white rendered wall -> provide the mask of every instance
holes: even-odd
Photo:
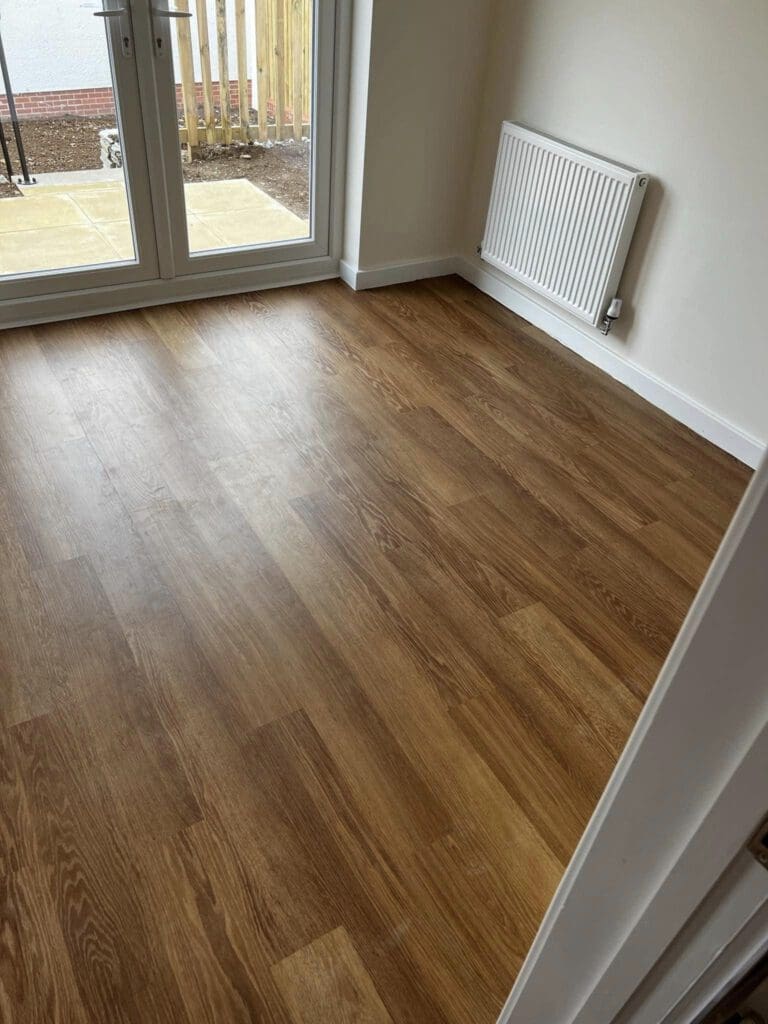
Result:
[[[100,19],[93,17],[93,11],[101,8],[101,4],[88,0],[0,0],[0,25],[13,91],[17,93],[67,89],[96,88],[111,85],[104,25]]]
[[[8,62],[12,86],[15,93],[106,87],[111,85],[105,30],[101,19],[93,16],[94,11],[103,9],[100,0],[0,0],[0,28]],[[236,47],[234,28],[234,0],[227,0],[229,72],[230,81],[237,78]],[[255,68],[255,41],[254,4],[246,4],[246,30],[249,76],[253,81]],[[216,46],[215,4],[208,2],[208,23],[213,79],[218,81],[218,60]],[[202,80],[197,54],[196,15],[192,15],[192,25],[196,80]],[[193,1],[189,7],[194,12],[195,6]]]

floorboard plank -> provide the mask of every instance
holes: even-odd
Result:
[[[312,1024],[332,1012],[338,1024],[394,1024],[344,929],[339,927],[274,966],[273,971],[296,1024]]]

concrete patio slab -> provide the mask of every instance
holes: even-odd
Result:
[[[69,224],[88,224],[88,219],[69,195],[47,194],[36,197],[33,202],[27,196],[6,198],[0,202],[0,233],[59,226]]]
[[[93,224],[70,224],[20,231],[0,231],[0,268],[4,274],[19,274],[34,271],[42,271],[118,262],[121,258],[114,248]]]
[[[88,218],[95,223],[114,221],[129,221],[129,211],[126,194],[123,188],[102,188],[93,191],[87,190],[77,191],[71,195],[71,199]]]
[[[192,215],[187,216],[190,249],[192,253],[220,249],[226,245],[226,241],[212,229],[208,218],[199,217]]]
[[[186,204],[188,212],[198,214],[222,212],[240,209],[251,209],[281,205],[266,193],[246,179],[234,179],[221,181],[188,183],[184,187]]]
[[[116,168],[110,168],[34,174],[36,184],[28,186],[22,183],[18,186],[22,192],[33,191],[70,191],[73,187],[91,189],[103,187],[124,187],[124,175],[122,169]]]
[[[98,225],[99,232],[112,246],[120,260],[133,260],[135,256],[133,237],[130,222],[127,220],[119,221],[103,222]]]
[[[47,180],[32,186],[22,186],[23,196],[0,199],[0,275],[89,266],[133,260],[135,256],[126,195],[122,177],[95,171],[45,176]],[[191,183],[184,186],[191,254],[308,237],[309,222],[298,217],[265,192],[244,178],[220,181]],[[92,180],[83,177],[92,172]]]
[[[214,231],[222,240],[224,246],[243,246],[302,238],[308,236],[308,222],[302,220],[283,207],[273,209],[265,207],[253,209],[239,209],[233,217],[231,213],[210,213],[200,217],[201,222]]]

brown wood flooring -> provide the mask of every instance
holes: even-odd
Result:
[[[747,482],[749,471],[591,368],[461,281],[446,279],[358,294],[335,282],[9,331],[0,345],[0,1020],[19,1024],[492,1024],[569,858]]]

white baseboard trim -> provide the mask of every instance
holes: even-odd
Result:
[[[342,259],[339,262],[339,275],[342,281],[354,290],[357,290],[356,282],[358,272],[352,264]]]
[[[579,328],[563,319],[491,271],[459,256],[455,262],[455,272],[509,309],[534,325],[698,434],[753,468],[757,466],[765,450],[765,445],[670,385],[613,352]]]
[[[450,275],[456,272],[456,258],[451,256],[426,259],[418,259],[396,263],[378,265],[373,267],[356,267],[342,259],[340,263],[339,273],[343,281],[355,290],[361,290],[386,286],[435,277]]]

